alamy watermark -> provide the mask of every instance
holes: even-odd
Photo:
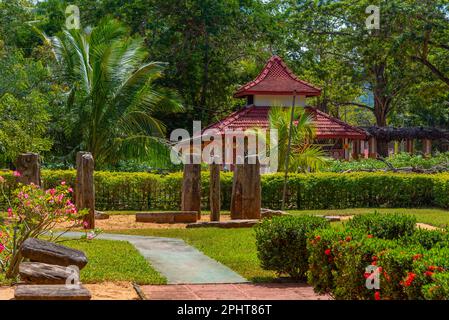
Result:
[[[202,164],[200,163],[228,165],[239,164],[255,164],[258,162],[263,166],[269,167],[271,172],[276,172],[278,168],[278,130],[274,128],[270,128],[270,130],[258,129],[236,130],[227,129],[222,132],[216,129],[209,129],[201,131],[201,121],[193,121],[193,133],[192,137],[186,129],[177,129],[172,132],[170,136],[170,140],[173,144],[171,151],[171,161],[175,164]]]
[[[366,28],[369,30],[376,30],[380,29],[380,6],[370,5],[365,9],[365,13],[370,15],[365,19]]]

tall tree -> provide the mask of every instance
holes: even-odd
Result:
[[[59,66],[58,74],[68,87],[66,112],[73,121],[71,127],[72,133],[80,143],[76,148],[91,152],[99,166],[126,158],[153,159],[167,160],[161,158],[164,147],[164,124],[152,115],[157,109],[166,112],[180,111],[181,107],[176,95],[171,91],[156,85],[155,81],[160,78],[165,64],[158,62],[144,62],[148,54],[141,38],[129,38],[127,28],[115,20],[105,19],[89,31],[65,30],[60,37],[43,37],[53,50]]]

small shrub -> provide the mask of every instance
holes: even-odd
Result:
[[[308,268],[307,234],[316,229],[329,227],[330,223],[325,219],[320,217],[310,216],[289,216],[285,217],[275,217],[263,220],[255,229],[256,233],[256,242],[258,255],[262,268],[269,270],[273,270],[281,274],[287,274],[294,278],[303,279]]]
[[[401,241],[405,246],[409,246],[418,245],[422,246],[424,249],[429,250],[437,246],[448,246],[449,242],[449,237],[447,232],[443,232],[439,230],[434,230],[416,229],[412,235],[408,236],[402,238]]]
[[[398,239],[405,236],[409,236],[414,233],[416,226],[416,218],[410,215],[396,214],[381,214],[376,212],[371,214],[361,215],[356,216],[348,222],[348,227],[360,230],[377,238],[386,239]]]
[[[422,289],[422,294],[426,300],[449,300],[449,272],[438,273],[433,275],[433,282],[430,284],[424,285]]]

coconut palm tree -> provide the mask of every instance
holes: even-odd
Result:
[[[288,146],[290,126],[291,109],[283,107],[275,107],[270,109],[269,117],[270,127],[278,129],[278,147],[276,148],[278,153],[279,167],[279,171],[285,171],[286,156],[290,156],[289,165],[289,172],[297,172],[318,171],[328,164],[329,159],[325,155],[322,149],[318,146],[312,143],[315,136],[315,130],[312,117],[303,110],[305,109],[296,108],[294,116],[295,121],[293,122],[290,154],[288,151]]]
[[[165,125],[153,116],[157,112],[176,112],[183,109],[175,93],[168,89],[157,86],[154,82],[162,76],[164,64],[160,62],[145,62],[148,55],[141,38],[131,38],[127,29],[118,21],[111,19],[103,19],[99,25],[88,30],[64,30],[60,36],[48,37],[40,32],[45,41],[51,47],[57,62],[57,74],[67,87],[67,111],[69,118],[73,120],[72,127],[81,142],[75,149],[88,151],[93,154],[97,165],[110,164],[122,159],[165,160],[161,155],[168,155],[164,135]]]

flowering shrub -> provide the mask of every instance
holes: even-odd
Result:
[[[52,240],[56,239],[51,232],[58,223],[65,223],[69,229],[78,225],[86,211],[79,212],[71,200],[72,189],[63,182],[57,187],[46,190],[42,189],[35,185],[19,185],[19,188],[15,191],[12,199],[7,198],[3,188],[4,179],[0,177],[0,190],[2,194],[7,200],[9,204],[7,211],[8,216],[5,223],[0,226],[0,264],[2,271],[6,271],[7,277],[11,278],[16,276],[18,272],[18,267],[22,259],[20,252],[20,248],[24,241],[29,238],[37,238],[44,235]]]
[[[314,216],[281,216],[263,220],[256,228],[256,243],[259,257],[262,267],[268,270],[273,270],[281,274],[287,274],[294,278],[304,278],[308,269],[307,234],[316,229],[328,227],[329,223],[326,219]]]

